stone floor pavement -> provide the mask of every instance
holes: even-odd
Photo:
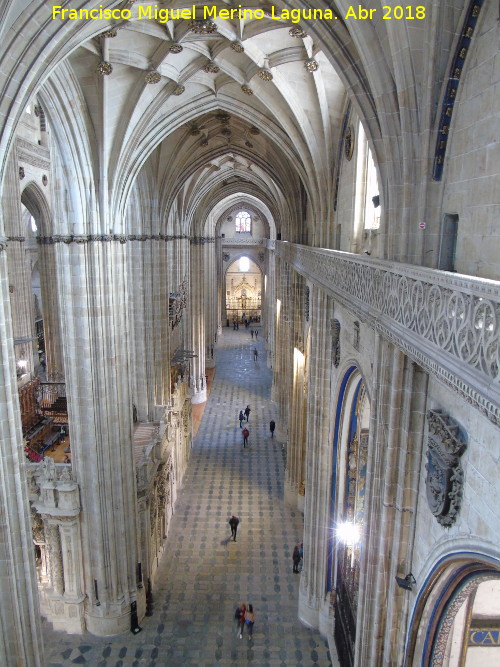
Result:
[[[165,554],[159,567],[154,594],[154,614],[141,622],[142,632],[136,635],[129,633],[110,638],[66,635],[44,628],[47,667],[85,663],[97,667],[133,667],[141,665],[183,667],[251,664],[260,667],[273,666],[332,665],[328,647],[319,634],[303,626],[297,619],[299,576],[292,573],[292,553],[294,545],[302,539],[302,517],[283,503],[283,459],[281,443],[269,437],[269,420],[277,415],[270,399],[271,372],[266,368],[263,341],[253,341],[248,331],[224,329],[217,348],[215,381],[194,443],[188,468],[171,523]],[[233,617],[236,606],[243,601],[253,603],[256,616],[253,639],[239,639]],[[247,405],[251,406],[249,447],[243,448],[237,413]],[[236,543],[229,540],[230,530],[228,520],[232,513],[240,518]],[[252,351],[257,344],[259,359],[254,363]]]

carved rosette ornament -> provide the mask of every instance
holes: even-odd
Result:
[[[113,38],[117,36],[117,29],[113,28],[113,29],[108,30],[101,33],[101,37],[106,38]]]
[[[184,50],[183,49],[182,45],[175,43],[177,44],[172,44],[169,48],[170,53],[174,54],[178,54],[182,52]]]
[[[427,414],[428,425],[426,479],[426,490],[429,507],[439,523],[445,527],[451,526],[455,521],[460,509],[463,490],[463,472],[460,459],[467,447],[463,434],[459,426],[447,415],[438,410],[430,410]]]
[[[185,87],[181,85],[177,85],[173,92],[174,95],[178,96],[182,95],[185,91]]]
[[[253,95],[253,91],[248,86],[244,85],[242,85],[241,88],[242,91],[246,94],[250,96]]]
[[[230,45],[230,46],[235,52],[239,53],[243,53],[244,51],[244,47],[238,42],[232,42]]]
[[[210,61],[206,64],[202,68],[204,72],[208,73],[212,73],[217,74],[220,70],[220,68],[214,63]]]
[[[304,62],[304,66],[306,70],[310,73],[312,73],[318,70],[319,66],[318,62],[314,59],[309,59]]]
[[[25,170],[23,166],[19,167],[19,176],[20,180],[23,180],[25,177]]]
[[[105,61],[101,61],[98,66],[97,71],[97,73],[103,76],[105,75],[109,75],[112,73],[113,69],[111,63]]]
[[[258,75],[262,80],[267,82],[272,80],[273,79],[273,75],[269,70],[265,69],[261,69],[260,71],[259,69]]]
[[[204,20],[195,20],[191,23],[190,27],[190,31],[196,34],[201,34],[203,35],[208,34],[212,34],[217,32],[217,25],[212,21],[208,20]]]
[[[292,27],[294,28],[290,28],[289,33],[290,36],[296,38],[304,38],[308,35],[307,34],[302,28],[298,27]]]
[[[220,113],[216,115],[216,117],[219,121],[221,125],[228,125],[231,117],[230,114],[223,112]]]
[[[161,74],[157,71],[153,70],[154,71],[150,71],[146,74],[145,79],[146,83],[151,84],[156,84],[160,82],[161,78]]]

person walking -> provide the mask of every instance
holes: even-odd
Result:
[[[252,339],[253,339],[254,333],[255,332],[251,329],[250,331]]]
[[[245,415],[243,411],[244,410],[240,410],[239,417],[240,428],[242,428],[242,423],[245,419]]]
[[[248,636],[248,640],[251,641],[253,636],[253,628],[255,620],[255,614],[253,609],[253,605],[249,603],[246,610],[245,615],[245,623],[247,628]]]
[[[257,362],[258,358],[258,352],[256,348],[254,348],[253,352],[253,356],[254,362]]]
[[[300,546],[296,545],[293,552],[292,556],[293,562],[293,573],[299,573],[299,569],[298,569],[301,558],[300,553],[299,547]]]
[[[248,428],[245,427],[242,432],[243,438],[243,445],[245,448],[248,443],[248,438],[250,434]]]
[[[247,405],[244,411],[244,412],[246,419],[247,423],[249,421],[249,417],[251,410],[249,405]]]
[[[231,528],[231,538],[232,536],[234,542],[236,542],[237,529],[239,524],[239,518],[233,515],[232,515],[229,521],[229,524]]]
[[[259,329],[255,330],[255,337],[257,340],[258,334],[258,330]]]
[[[270,421],[270,426],[271,438],[273,438],[276,424],[275,426],[275,421],[273,420]]]
[[[242,639],[243,629],[245,622],[246,610],[247,612],[246,606],[243,602],[236,610],[234,616],[237,623],[237,635],[239,635],[239,638]]]

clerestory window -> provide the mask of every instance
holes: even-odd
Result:
[[[245,211],[241,211],[236,215],[235,222],[235,229],[236,233],[247,232],[251,232],[251,217],[249,213]]]

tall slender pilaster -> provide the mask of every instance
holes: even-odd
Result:
[[[379,338],[375,357],[377,361],[373,386],[377,388],[372,398],[371,431],[368,453],[368,469],[366,490],[367,506],[364,523],[367,528],[360,578],[360,597],[358,611],[355,664],[360,667],[364,665],[400,664],[402,656],[397,654],[397,645],[391,639],[409,613],[407,592],[399,590],[394,576],[410,571],[414,523],[414,510],[421,464],[427,382],[426,375],[398,349]]]
[[[318,287],[314,286],[311,293],[311,318],[307,412],[315,417],[307,421],[306,446],[306,488],[304,518],[304,543],[305,547],[304,566],[301,577],[299,597],[299,617],[307,624],[317,628],[321,625],[321,611],[325,602],[326,588],[326,558],[329,536],[329,504],[324,500],[330,496],[332,460],[331,462],[331,421],[330,388],[332,367],[329,322],[331,314],[331,298],[324,294]]]
[[[275,333],[276,323],[275,317],[276,309],[275,274],[275,253],[268,250],[266,262],[266,272],[264,280],[262,303],[263,320],[267,351],[267,364],[269,368],[274,368]]]
[[[215,249],[215,239],[209,239],[203,246],[204,250],[204,293],[205,315],[206,326],[205,333],[206,368],[212,368],[215,366],[214,355],[214,345],[217,333],[217,279]]]
[[[2,478],[0,486],[0,591],[2,602],[0,606],[0,663],[9,667],[42,666],[44,662],[31,526],[28,498],[20,414],[14,368],[15,364],[8,285],[8,276],[5,240],[0,239],[0,458]]]
[[[55,257],[55,245],[46,243],[39,243],[39,258],[43,319],[47,379],[52,380],[58,380],[64,378],[64,365],[61,336],[60,321],[61,315],[58,300],[57,277]]]
[[[137,504],[132,431],[132,405],[128,374],[128,350],[125,314],[128,300],[126,273],[125,245],[108,239],[100,239],[85,243],[58,244],[57,255],[60,270],[61,300],[65,314],[66,371],[68,406],[71,428],[73,469],[81,489],[82,519],[82,537],[84,553],[84,587],[89,600],[86,612],[87,629],[94,634],[103,635],[117,634],[130,628],[131,603],[137,601],[136,567],[137,563]]]
[[[8,288],[6,293],[10,295],[11,304],[13,336],[16,342],[15,352],[19,367],[26,373],[32,375],[38,359],[35,359],[36,347],[34,305],[31,282],[31,266],[25,255],[25,231],[20,207],[21,197],[19,184],[18,169],[14,159],[14,151],[9,160],[9,167],[6,173],[2,206],[5,222],[6,235],[10,238],[7,256],[8,270]]]
[[[207,398],[206,389],[205,362],[205,327],[204,284],[205,280],[204,269],[204,250],[203,239],[196,238],[191,241],[190,250],[190,313],[192,348],[196,356],[192,360],[191,366],[192,372],[192,387],[193,393],[192,400],[194,404],[205,402]]]

